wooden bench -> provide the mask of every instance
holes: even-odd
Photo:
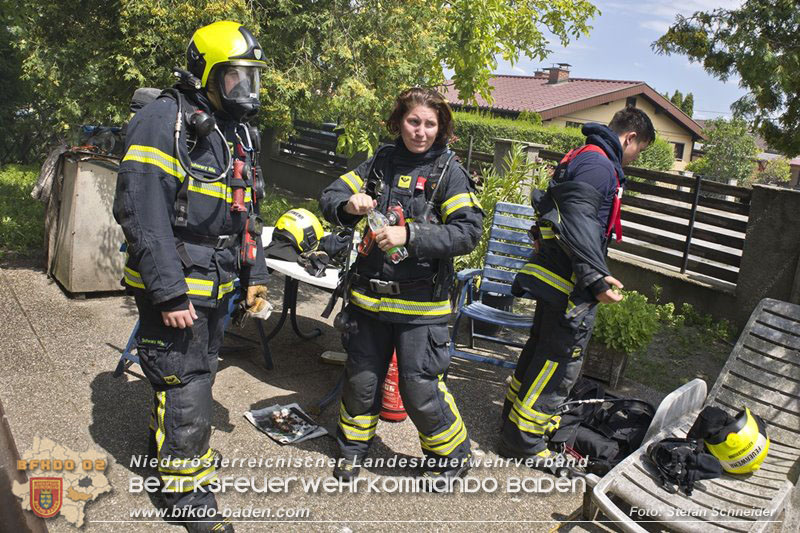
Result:
[[[660,522],[670,530],[690,532],[761,532],[778,520],[797,481],[800,463],[800,306],[772,299],[763,299],[755,309],[709,395],[703,403],[704,390],[695,381],[685,385],[667,397],[660,407],[643,445],[601,479],[591,475],[587,477],[587,486],[595,486],[584,503],[584,517],[594,520],[600,511],[619,528],[628,532],[645,532],[645,522]],[[654,467],[646,458],[647,447],[653,442],[669,437],[684,437],[704,405],[714,405],[734,414],[745,406],[765,420],[771,442],[768,455],[760,469],[749,475],[724,474],[721,478],[697,482],[691,498],[681,493],[672,494],[661,488]],[[623,511],[620,502],[631,507]]]

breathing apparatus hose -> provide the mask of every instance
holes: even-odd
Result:
[[[189,158],[188,165],[184,158],[183,154],[180,148],[180,135],[183,128],[184,117],[183,116],[182,95],[175,88],[171,88],[164,91],[174,96],[177,102],[177,108],[176,119],[174,129],[174,140],[177,159],[181,167],[188,177],[200,182],[209,183],[214,183],[222,180],[226,177],[233,165],[233,157],[230,148],[224,135],[215,123],[214,130],[221,138],[225,151],[227,162],[223,171],[215,178],[206,178],[196,175],[191,172],[191,161]]]

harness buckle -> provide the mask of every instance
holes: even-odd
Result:
[[[369,279],[369,286],[371,291],[378,294],[399,295],[400,293],[400,284],[395,281],[388,281],[376,279]]]
[[[237,237],[237,235],[221,235],[217,237],[217,242],[214,247],[216,249],[222,249],[226,248],[230,246],[231,241]]]

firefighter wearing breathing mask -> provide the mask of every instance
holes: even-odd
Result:
[[[165,507],[190,531],[233,531],[232,525],[214,517],[217,504],[211,485],[217,480],[218,454],[210,447],[212,392],[227,310],[238,279],[251,310],[258,311],[266,302],[267,272],[261,244],[257,201],[264,185],[257,167],[258,132],[247,123],[259,110],[259,69],[266,67],[261,46],[247,29],[235,22],[220,21],[196,30],[187,49],[187,71],[175,70],[181,81],[138,111],[128,126],[125,154],[121,162],[113,210],[116,221],[122,226],[127,244],[127,259],[122,283],[135,298],[140,324],[136,337],[141,366],[154,391],[150,425],[151,456],[157,455]],[[199,510],[206,518],[198,522]]]

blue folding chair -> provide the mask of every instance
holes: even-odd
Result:
[[[490,357],[457,349],[455,340],[461,319],[466,317],[470,322],[469,348],[474,349],[475,338],[509,346],[524,347],[522,343],[495,336],[476,333],[474,327],[475,320],[506,328],[530,330],[533,323],[533,316],[523,316],[487,305],[482,300],[486,294],[511,296],[511,284],[517,272],[531,259],[534,249],[527,232],[533,222],[534,210],[528,206],[501,202],[496,205],[483,269],[466,269],[456,274],[460,288],[457,306],[457,313],[451,336],[450,354],[468,360],[510,368],[515,368],[515,363],[495,357]],[[479,277],[477,300],[473,300],[473,292]]]
[[[136,337],[141,323],[137,320],[115,370],[113,376],[118,377],[133,364],[140,364],[138,354],[133,353],[136,345]],[[256,320],[256,327],[260,337],[263,357],[266,369],[271,370],[274,368],[273,362],[268,344],[268,339],[261,320]],[[228,300],[228,311],[225,319],[224,330],[227,330],[232,315],[242,297],[237,279],[235,286],[235,295]],[[226,334],[249,342],[255,342],[250,339],[232,332],[226,332]]]

